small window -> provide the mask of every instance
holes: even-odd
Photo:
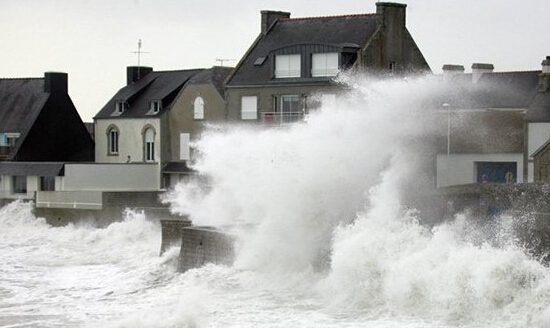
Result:
[[[111,155],[118,155],[119,149],[119,132],[117,128],[113,127],[109,129],[108,134],[108,154]]]
[[[338,74],[338,53],[313,53],[312,56],[312,66],[311,73],[312,77],[323,77],[334,76]]]
[[[295,113],[300,112],[300,99],[298,95],[283,95],[281,98],[281,112],[286,113]]]
[[[242,96],[241,99],[241,119],[244,120],[253,120],[257,119],[257,96]]]
[[[275,78],[284,78],[301,77],[301,61],[300,54],[292,54],[290,55],[277,55],[275,59]]]
[[[155,134],[153,129],[152,128],[148,128],[145,132],[144,136],[145,148],[144,146],[145,154],[145,161],[148,162],[153,162],[155,159],[155,149],[154,140]]]
[[[127,103],[124,101],[116,101],[115,104],[115,113],[120,114],[127,110]]]
[[[51,176],[45,176],[40,178],[40,190],[43,191],[55,191],[55,177]]]
[[[205,119],[204,118],[204,100],[199,96],[195,98],[194,105],[194,119],[199,120]]]
[[[259,66],[263,65],[263,64],[265,61],[267,57],[265,56],[261,56],[263,57],[259,57],[255,60],[254,65],[255,66]]]
[[[154,114],[158,113],[161,109],[162,105],[161,101],[155,100],[157,101],[151,101],[150,106],[150,112],[152,112]]]
[[[390,73],[394,73],[396,69],[396,63],[395,61],[391,61],[389,62],[389,66],[388,68],[390,72]]]
[[[27,193],[27,180],[26,176],[14,176],[12,177],[13,185],[13,193],[16,194],[23,194]]]
[[[180,133],[180,160],[189,160],[190,158],[190,134],[188,133]]]

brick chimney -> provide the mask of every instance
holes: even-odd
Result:
[[[261,33],[263,34],[267,33],[268,30],[275,21],[281,18],[290,18],[291,13],[287,12],[278,11],[274,11],[264,10],[266,11],[261,11]]]
[[[146,75],[153,71],[153,68],[140,66],[141,67],[133,66],[129,66],[131,67],[127,67],[127,85],[128,85],[137,81],[142,78]]]
[[[44,75],[44,92],[52,94],[68,94],[68,77],[67,73],[57,72],[46,72]]]
[[[381,16],[382,24],[387,28],[394,29],[398,29],[405,28],[406,24],[406,9],[407,5],[405,4],[386,2],[377,2],[376,5],[377,9],[376,13]]]
[[[473,63],[471,69],[472,67],[472,83],[477,83],[481,77],[484,73],[492,73],[494,68],[495,67],[491,64],[483,63]]]

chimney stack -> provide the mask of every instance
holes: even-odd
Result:
[[[67,73],[57,72],[46,72],[44,75],[44,92],[52,94],[68,94],[68,77]]]
[[[472,67],[472,82],[476,84],[484,73],[492,73],[494,68],[495,67],[491,64],[483,63],[473,63],[471,69]]]
[[[127,85],[138,81],[146,75],[153,71],[153,68],[140,66],[139,67],[135,66],[129,66],[131,67],[127,67]]]
[[[261,11],[261,32],[262,34],[266,34],[268,30],[275,21],[281,18],[290,18],[290,12],[274,11],[264,10],[266,11]]]
[[[538,91],[541,92],[545,92],[549,90],[550,88],[550,56],[546,56],[546,59],[542,61],[541,66],[542,64],[542,69],[540,75],[539,74]]]
[[[405,4],[386,2],[377,2],[376,5],[377,10],[376,13],[380,15],[382,20],[383,25],[387,28],[399,28],[397,29],[405,28],[406,24],[406,9],[407,5]]]
[[[443,76],[446,77],[451,77],[457,74],[461,74],[463,73],[465,69],[464,66],[460,65],[445,64],[442,68],[443,70]]]

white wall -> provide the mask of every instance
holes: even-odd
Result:
[[[528,123],[528,150],[527,154],[528,162],[528,182],[534,182],[534,164],[531,155],[545,143],[550,139],[550,123]]]
[[[515,176],[518,183],[523,181],[523,154],[453,154],[449,155],[441,154],[437,156],[437,188],[448,186],[475,183],[477,176],[475,166],[475,162],[516,162],[517,166]]]
[[[160,190],[160,174],[158,168],[158,163],[102,164],[94,164],[65,164],[65,175],[62,188],[57,190],[72,191],[85,191],[89,190],[106,191],[147,191]]]
[[[134,119],[124,119],[115,118],[111,119],[99,119],[95,121],[95,161],[98,163],[126,163],[129,155],[131,162],[144,162],[144,141],[142,133],[146,126],[152,126],[155,131],[155,161],[160,162],[161,143],[160,118]],[[108,138],[107,129],[113,124],[117,126],[119,130],[119,151],[118,155],[108,155]]]

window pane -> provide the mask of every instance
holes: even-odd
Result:
[[[189,145],[190,139],[190,134],[188,133],[180,133],[180,160],[189,160],[190,158],[190,149]]]
[[[242,96],[241,101],[241,119],[246,120],[252,120],[257,119],[257,96]]]
[[[16,193],[25,193],[27,192],[26,183],[26,176],[13,176],[12,180],[13,182],[13,192]]]
[[[297,95],[286,95],[282,96],[282,106],[281,110],[285,113],[298,112],[300,111],[300,105],[299,96]]]
[[[301,61],[300,54],[292,54],[290,55],[277,55],[275,63],[275,77],[277,78],[300,77],[301,71]]]
[[[45,176],[46,177],[41,177],[41,183],[40,181],[41,186],[41,188],[40,186],[41,191],[54,191],[55,189],[55,177],[51,177]]]
[[[197,97],[194,102],[194,119],[204,119],[204,101],[201,97]]]
[[[312,67],[311,74],[313,77],[334,76],[338,73],[338,53],[313,53],[312,56]]]

